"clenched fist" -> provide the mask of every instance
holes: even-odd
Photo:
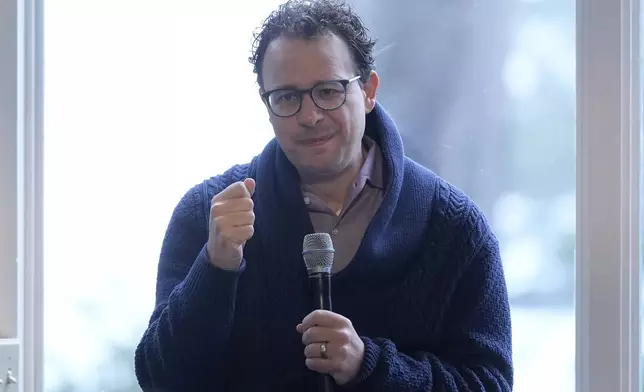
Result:
[[[223,269],[232,270],[239,268],[243,255],[243,246],[253,235],[255,218],[253,210],[254,204],[251,198],[255,189],[255,181],[250,177],[241,182],[233,183],[212,198],[211,202],[209,232],[207,251],[210,262],[215,266]]]

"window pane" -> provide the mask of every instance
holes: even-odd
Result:
[[[280,0],[237,1],[226,5],[227,17],[236,23],[220,23],[221,9],[215,2],[194,0],[173,1],[129,0],[58,0],[45,6],[45,170],[45,289],[46,389],[50,392],[90,391],[127,392],[139,390],[133,373],[133,352],[153,309],[156,269],[162,237],[174,205],[190,186],[256,154],[273,135],[248,62],[251,32]],[[450,2],[353,0],[378,41],[377,69],[381,77],[379,100],[391,112],[401,130],[408,155],[464,189],[485,210],[500,240],[512,305],[516,392],[569,392],[574,390],[575,121],[575,13],[573,0],[491,0],[483,8],[475,2]]]
[[[380,42],[377,68],[383,82],[379,92],[380,101],[392,114],[401,130],[407,154],[463,189],[483,208],[500,240],[512,309],[515,374],[515,392],[574,392],[575,364],[574,269],[575,231],[575,2],[571,0],[515,1],[493,0],[481,7],[475,2],[404,1],[405,5],[385,0],[353,0]]]
[[[11,1],[0,2],[0,61],[0,117],[0,310],[0,339],[17,338],[18,330],[18,314],[17,310],[18,302],[18,281],[17,246],[18,241],[17,216],[18,201],[17,182],[17,159],[18,155],[16,150],[17,140],[17,86],[15,82],[17,73],[16,24],[14,16],[16,12],[16,3]]]

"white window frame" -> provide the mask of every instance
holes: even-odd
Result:
[[[576,324],[576,392],[640,392],[639,368],[640,360],[640,174],[641,168],[640,93],[640,0],[577,0],[577,189]],[[42,218],[43,194],[43,69],[42,0],[5,0],[0,2],[0,13],[15,11],[17,50],[0,54],[0,58],[16,62],[16,72],[0,67],[0,87],[18,81],[18,93],[15,97],[18,149],[18,227],[19,293],[18,337],[20,342],[21,392],[43,392],[43,232]],[[13,122],[0,120],[0,132],[16,132],[8,125]]]
[[[640,216],[639,209],[641,156],[640,97],[640,13],[639,0],[577,0],[577,236],[576,277],[576,390],[586,392],[640,392],[639,368],[640,358]]]
[[[16,10],[16,29],[17,51],[8,55],[14,57],[17,65],[16,75],[0,75],[0,85],[17,81],[16,108],[17,172],[18,217],[17,222],[18,244],[17,248],[18,264],[18,339],[20,347],[19,374],[19,392],[42,392],[44,387],[43,344],[44,285],[43,274],[43,4],[42,0],[6,0],[0,3],[0,13],[4,4],[10,9]]]

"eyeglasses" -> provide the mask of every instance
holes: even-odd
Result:
[[[292,88],[286,89],[277,89],[265,92],[261,94],[262,99],[266,102],[273,114],[279,117],[289,117],[295,115],[301,108],[304,94],[309,94],[317,107],[324,110],[333,110],[338,108],[344,104],[346,100],[348,85],[354,81],[359,79],[361,76],[355,76],[349,79],[327,81],[319,83],[308,89],[296,89]]]

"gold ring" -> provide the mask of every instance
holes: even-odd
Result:
[[[327,344],[325,343],[321,343],[320,348],[320,357],[324,359],[328,359],[327,352]]]

